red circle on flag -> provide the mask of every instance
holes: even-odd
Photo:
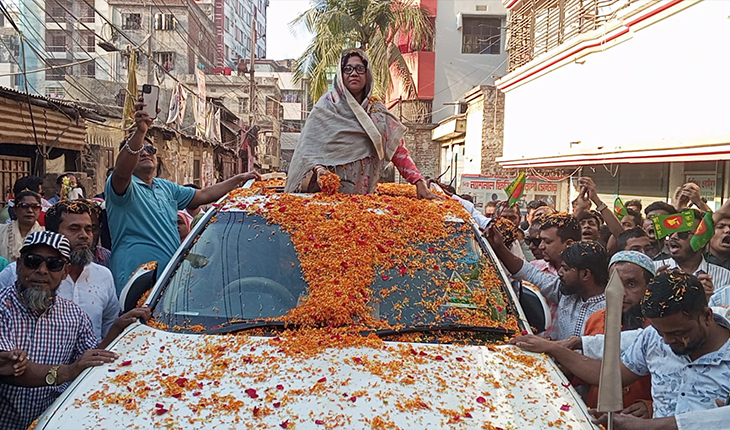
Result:
[[[680,215],[674,215],[674,216],[667,218],[663,221],[663,225],[668,228],[671,229],[675,229],[682,225],[682,216]]]

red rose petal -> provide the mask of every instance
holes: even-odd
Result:
[[[353,361],[356,363],[361,364],[363,360],[359,357],[353,357]]]
[[[456,357],[456,360],[460,362],[463,362],[464,360],[464,358],[460,357]]]
[[[464,417],[467,418],[473,418],[473,417],[469,412],[465,412]]]
[[[376,248],[377,248],[379,252],[384,252],[382,253],[386,252],[385,246],[384,248],[382,245],[378,244],[376,244]]]
[[[400,276],[404,276],[405,275],[407,270],[405,266],[401,266],[399,269],[399,272]]]
[[[565,404],[560,407],[560,409],[563,411],[568,411],[570,410],[570,406],[569,404]]]
[[[199,391],[195,391],[191,394],[194,396],[198,396],[202,393]]]
[[[433,253],[435,252],[435,248],[434,247],[430,247],[428,250],[429,253]]]
[[[317,382],[318,383],[323,383],[327,381],[327,378],[325,377],[320,378]]]
[[[281,402],[274,402],[273,405],[274,408],[279,408],[281,406]]]
[[[284,429],[286,429],[288,428],[289,420],[287,420],[279,424],[280,427]]]
[[[259,398],[255,389],[249,388],[250,389],[246,389],[245,392],[248,396],[254,399]]]
[[[284,386],[280,384],[278,384],[277,386],[276,384],[276,389],[279,390],[283,390],[284,388]]]
[[[322,420],[315,420],[315,424],[318,425],[324,425],[324,421]]]
[[[525,330],[522,330],[521,333],[522,335],[526,335],[529,333]]]
[[[357,398],[356,396],[351,396],[349,400],[352,402],[356,402]]]
[[[155,411],[157,415],[161,415],[169,411],[169,410],[164,408],[160,408]]]
[[[570,387],[571,385],[571,383],[569,382],[567,383],[561,383],[562,386],[566,388]]]
[[[387,242],[386,240],[386,245],[388,246],[392,246],[394,245],[394,241],[392,240],[388,240]]]
[[[181,387],[184,387],[185,383],[189,380],[187,378],[181,377],[176,380],[176,384]]]
[[[179,399],[182,395],[182,393],[175,393],[171,395],[172,397],[177,398]]]
[[[484,397],[480,396],[476,398],[477,403],[478,403],[482,404],[486,402],[486,399]]]
[[[156,403],[155,406],[157,408],[164,408],[164,405],[160,404],[161,403]]]
[[[502,312],[503,309],[502,306],[497,306],[496,309],[498,312]]]
[[[436,355],[438,356],[435,356],[435,360],[442,361],[444,360],[444,357],[440,355]]]
[[[383,275],[381,276],[382,280],[387,281],[389,279],[388,275]]]
[[[121,362],[120,367],[124,366],[128,366],[132,364],[132,360],[126,360]]]

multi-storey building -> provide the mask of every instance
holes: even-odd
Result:
[[[201,5],[208,4],[212,9],[215,23],[217,27],[216,41],[217,45],[217,67],[222,68],[226,67],[235,68],[240,59],[247,59],[251,57],[252,38],[255,30],[256,40],[254,56],[262,59],[266,57],[266,42],[265,35],[266,29],[267,9],[269,5],[269,0],[197,0]]]
[[[438,122],[450,116],[459,108],[458,101],[463,94],[478,85],[490,85],[506,71],[505,30],[507,12],[500,0],[421,0],[416,2],[431,15],[434,23],[434,42],[425,44],[421,50],[412,51],[407,37],[401,38],[399,46],[411,70],[418,95],[417,101],[403,101],[406,120],[421,123]],[[395,106],[397,100],[408,99],[401,85],[396,82],[395,89],[390,95],[391,106]]]
[[[204,11],[198,3],[192,0],[109,0],[111,11],[111,20],[121,32],[115,32],[113,43],[121,52],[117,54],[117,79],[126,80],[128,57],[126,51],[133,43],[141,54],[137,56],[137,80],[138,84],[149,83],[161,84],[166,78],[163,69],[174,75],[193,74],[197,68],[210,74],[216,64],[217,42],[213,17]],[[151,53],[153,61],[147,61],[147,53]]]
[[[730,45],[730,2],[721,1],[681,0],[650,1],[638,0],[506,0],[505,5],[510,10],[508,74],[497,83],[505,95],[504,155],[498,159],[503,167],[525,170],[537,167],[563,169],[566,174],[574,173],[592,176],[608,202],[617,194],[624,198],[641,198],[645,203],[672,198],[677,187],[687,182],[696,182],[712,207],[719,205],[730,193],[730,127],[727,104],[730,99],[730,82],[727,78],[728,60],[718,49]]]
[[[98,43],[111,36],[111,29],[99,15],[108,15],[108,3],[104,0],[92,2],[67,0],[19,0],[14,19],[28,42],[25,47],[25,68],[32,71],[41,70],[27,75],[27,85],[29,91],[54,98],[64,98],[63,82],[66,75],[104,79],[110,79],[113,67],[106,52],[99,48]],[[11,85],[23,90],[26,84],[20,74]],[[11,60],[14,64],[3,68],[20,70],[17,56]]]

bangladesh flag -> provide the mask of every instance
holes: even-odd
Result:
[[[700,222],[690,242],[692,248],[695,252],[704,247],[712,238],[714,234],[714,226],[712,218],[713,212],[708,210]]]
[[[628,214],[627,210],[619,196],[617,197],[616,198],[614,202],[614,213],[620,222],[622,218]]]
[[[696,223],[693,210],[686,210],[677,214],[667,215],[656,215],[651,217],[655,228],[655,236],[658,240],[676,232],[691,231],[695,231]]]
[[[526,176],[524,172],[521,172],[509,186],[504,190],[508,197],[508,207],[512,206],[523,196],[525,189],[526,180]]]

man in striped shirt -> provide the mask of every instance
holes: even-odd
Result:
[[[26,351],[28,360],[27,367],[21,375],[0,376],[0,427],[4,430],[24,430],[62,393],[68,382],[72,381],[86,368],[114,361],[118,357],[115,353],[98,348],[90,320],[84,311],[75,303],[57,296],[56,291],[66,271],[70,255],[70,244],[64,236],[54,232],[42,231],[29,235],[25,240],[17,268],[18,279],[14,287],[0,290],[0,351]]]

